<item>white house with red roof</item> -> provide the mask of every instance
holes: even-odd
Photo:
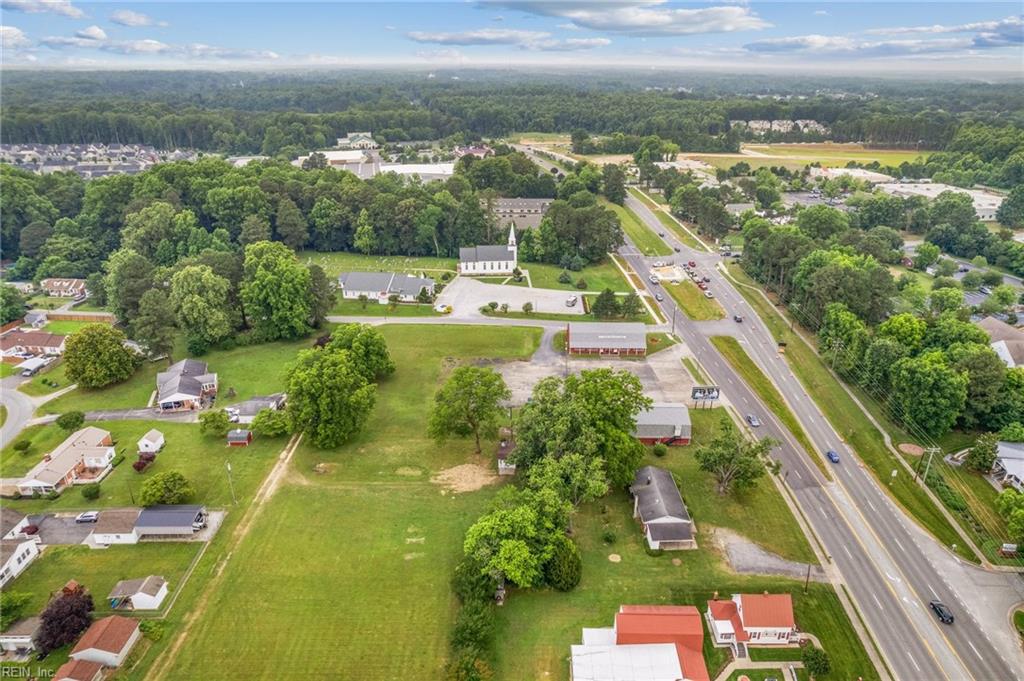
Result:
[[[735,645],[740,643],[753,646],[776,645],[788,645],[796,642],[797,632],[790,594],[736,594],[729,600],[709,600],[706,618],[716,646]]]
[[[72,660],[95,662],[108,667],[117,667],[121,665],[141,635],[138,620],[116,615],[112,615],[94,622],[80,639],[70,654]]]
[[[583,628],[582,645],[571,645],[571,678],[576,681],[710,681],[702,653],[703,631],[699,611],[693,606],[666,606],[622,605],[616,615],[613,628]]]

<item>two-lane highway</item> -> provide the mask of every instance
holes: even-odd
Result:
[[[900,679],[974,679],[985,681],[1020,678],[1019,659],[1012,658],[1012,651],[997,651],[966,606],[971,593],[960,593],[966,586],[946,584],[942,565],[931,562],[919,543],[933,541],[898,508],[835,432],[781,358],[766,327],[731,284],[719,273],[710,286],[729,314],[739,313],[747,320],[734,331],[748,353],[782,391],[816,447],[822,452],[831,448],[841,452],[842,463],[832,467],[836,483],[826,483],[809,457],[711,345],[700,326],[677,314],[677,331],[739,410],[757,413],[766,425],[764,430],[784,443],[777,452],[798,503],[835,562],[895,674]],[[719,256],[692,250],[668,237],[671,246],[680,248],[680,257],[697,261],[700,268],[713,272]],[[928,609],[927,603],[936,598],[953,607],[958,619],[954,626],[940,626]],[[663,230],[656,216],[640,202],[630,197],[626,203],[656,233]],[[645,282],[649,279],[648,261],[629,246],[621,251]],[[661,304],[671,318],[674,302],[668,297]],[[941,554],[950,561],[957,561],[952,555]]]

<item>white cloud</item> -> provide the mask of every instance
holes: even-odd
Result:
[[[168,22],[158,21],[147,15],[142,13],[127,9],[121,9],[113,12],[110,16],[110,20],[114,23],[125,26],[131,27],[154,26],[166,27]]]
[[[580,27],[572,23],[564,23],[556,25],[558,29],[569,30],[577,31],[582,30]]]
[[[918,40],[912,39],[900,40],[865,41],[842,36],[829,36],[813,34],[809,35],[760,40],[743,46],[750,52],[780,54],[797,54],[840,57],[886,57],[955,52],[969,48],[971,43],[970,39],[960,39]]]
[[[574,51],[591,49],[607,45],[612,42],[605,38],[571,39],[562,40],[553,38],[550,32],[509,29],[486,28],[459,32],[429,32],[415,31],[407,33],[407,37],[415,42],[462,46],[481,45],[507,45],[519,47],[526,50],[551,51]]]
[[[13,26],[0,25],[0,47],[4,50],[8,50],[31,46],[31,41],[23,31]]]
[[[0,8],[28,13],[52,13],[72,18],[81,18],[85,16],[85,12],[71,4],[70,0],[0,0]]]
[[[234,60],[259,61],[278,60],[279,54],[268,50],[255,50],[240,48],[229,48],[197,43],[181,45],[170,44],[153,39],[123,40],[111,40],[99,27],[90,27],[77,32],[75,36],[51,36],[43,38],[40,42],[53,49],[78,48],[93,49],[114,54],[133,55],[165,56],[197,60]]]
[[[889,35],[919,33],[932,33],[930,34],[973,32],[991,32],[1011,34],[1016,33],[1019,37],[1024,31],[1024,19],[1020,16],[1012,16],[1001,20],[977,22],[955,25],[939,25],[881,28],[868,30],[864,33],[879,35]]]
[[[393,25],[386,25],[385,24],[384,29],[388,31],[392,31],[396,30],[396,27]]]
[[[482,4],[503,6],[539,15],[569,19],[576,27],[647,36],[667,36],[757,30],[772,26],[743,5],[728,5],[698,8],[674,8],[665,6],[667,0],[617,0],[613,1],[587,0],[576,2],[565,2],[558,0],[538,0],[522,2],[515,0],[479,0]]]
[[[83,29],[76,31],[76,36],[84,39],[101,41],[107,39],[107,34],[103,29],[95,25],[93,25]]]
[[[816,16],[828,16],[829,14],[830,13],[826,10],[819,9],[814,12],[815,17]]]

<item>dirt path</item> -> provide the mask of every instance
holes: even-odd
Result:
[[[226,555],[217,566],[211,582],[207,585],[195,606],[184,620],[182,630],[174,641],[154,662],[149,675],[149,679],[158,680],[165,678],[171,668],[178,653],[184,644],[190,632],[192,625],[200,619],[207,609],[211,597],[215,592],[223,576],[225,568],[234,552],[248,534],[265,503],[271,498],[287,475],[291,459],[301,440],[302,435],[295,435],[282,451],[275,466],[264,480],[238,526],[234,530],[226,547]]]

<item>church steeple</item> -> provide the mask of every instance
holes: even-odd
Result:
[[[516,247],[517,243],[515,233],[515,228],[514,224],[510,224],[510,228],[508,242],[508,247]]]

